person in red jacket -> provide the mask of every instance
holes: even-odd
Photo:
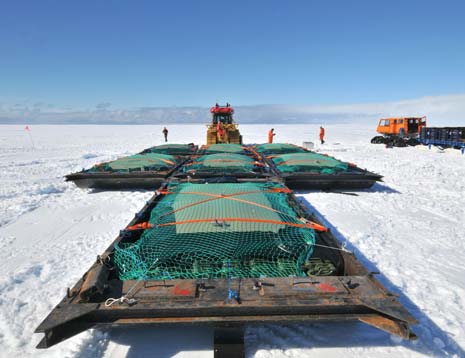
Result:
[[[320,130],[319,137],[322,145],[323,144],[325,143],[324,139],[325,133],[325,129],[321,126],[320,125]]]
[[[225,136],[226,132],[222,122],[220,121],[217,122],[217,128],[216,126],[217,132],[217,142],[220,143],[224,143],[226,140]]]
[[[276,134],[274,132],[274,128],[272,128],[268,133],[268,143],[273,143],[273,138]]]

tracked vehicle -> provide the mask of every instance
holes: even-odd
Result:
[[[419,144],[418,138],[422,127],[426,127],[426,117],[397,117],[395,118],[386,118],[380,119],[377,128],[377,132],[381,134],[380,136],[376,136],[371,139],[371,143],[376,144],[385,144],[389,146],[405,147],[406,146],[414,146]]]
[[[239,183],[226,180],[222,183],[174,181],[163,185],[76,284],[68,290],[66,295],[35,331],[45,334],[37,348],[47,348],[92,327],[115,325],[153,324],[158,325],[212,325],[215,329],[215,356],[243,356],[243,328],[247,324],[358,320],[407,339],[415,338],[409,327],[417,322],[397,300],[352,253],[348,252],[334,236],[294,195],[290,189],[279,183]]]
[[[238,126],[233,119],[234,109],[228,104],[225,106],[221,106],[217,104],[209,110],[212,115],[212,121],[207,127],[207,135],[206,142],[207,145],[219,143],[229,143],[242,144],[242,137],[239,131]]]

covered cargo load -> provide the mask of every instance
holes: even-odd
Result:
[[[155,153],[145,153],[120,158],[113,161],[98,164],[89,169],[76,173],[70,174],[65,177],[67,181],[73,181],[79,188],[110,189],[129,189],[133,188],[138,189],[146,188],[151,189],[156,189],[185,159],[170,155]]]
[[[289,190],[280,184],[268,183],[227,183],[201,184],[183,183],[170,185],[155,209],[151,211],[148,223],[151,228],[145,231],[137,242],[116,244],[114,257],[120,279],[145,280],[182,279],[244,278],[306,276],[309,268],[315,242],[315,232],[311,225],[303,222],[287,201]]]
[[[218,143],[216,144],[206,145],[201,147],[199,154],[205,154],[203,155],[211,154],[230,153],[235,154],[239,154],[250,155],[255,153],[249,148],[240,144],[226,143]]]
[[[98,164],[86,171],[90,173],[109,172],[118,172],[123,173],[127,172],[148,171],[166,171],[173,167],[176,163],[176,158],[170,155],[160,154],[149,153],[145,154],[138,154],[120,158],[116,160]]]
[[[349,169],[349,164],[338,160],[329,156],[316,153],[295,153],[291,154],[287,154],[272,156],[269,157],[273,162],[281,173],[310,172],[325,174],[334,174],[338,172],[347,172]]]
[[[191,143],[188,144],[165,144],[152,147],[145,149],[141,154],[148,153],[153,153],[166,154],[176,156],[189,156],[194,155],[198,148],[198,146]]]
[[[277,155],[293,153],[304,153],[309,151],[302,147],[293,144],[283,143],[266,143],[257,145],[251,147],[258,153],[265,156],[273,155]]]
[[[326,189],[345,188],[352,189],[369,188],[377,181],[381,181],[382,176],[359,168],[353,164],[344,162],[324,154],[307,151],[303,153],[298,153],[275,155],[270,155],[265,158],[277,173],[280,176],[285,180],[286,185],[292,188],[307,189]]]
[[[207,178],[229,176],[233,176],[245,180],[249,180],[253,178],[263,178],[271,176],[268,165],[259,160],[257,157],[231,153],[221,153],[215,154],[204,155],[193,159],[181,167],[173,176],[180,178],[188,175],[194,178]]]

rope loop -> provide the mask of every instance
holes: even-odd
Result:
[[[108,298],[105,302],[105,307],[111,307],[113,304],[118,303],[121,305],[124,304],[128,304],[126,305],[131,306],[137,303],[137,300],[133,298],[127,298],[126,296],[122,296],[119,298]]]

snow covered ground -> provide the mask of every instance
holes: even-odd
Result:
[[[389,149],[368,143],[374,132],[374,126],[326,125],[327,144],[316,149],[384,175],[384,182],[353,196],[333,193],[299,192],[303,199],[371,270],[381,272],[380,279],[387,288],[399,294],[401,301],[420,322],[414,329],[419,338],[416,342],[405,341],[360,323],[329,323],[249,327],[246,333],[246,353],[248,357],[465,357],[465,175],[465,158],[459,151],[447,150],[443,153],[423,147]],[[213,357],[211,330],[138,327],[88,331],[43,352],[34,348],[42,336],[33,334],[33,330],[64,295],[66,287],[73,285],[134,215],[151,196],[152,192],[86,192],[62,180],[65,174],[161,143],[161,126],[33,126],[29,136],[22,126],[0,126],[0,259],[2,270],[0,277],[0,357],[35,356],[66,357]],[[274,126],[279,142],[317,141],[318,125]],[[186,142],[205,143],[205,125],[170,125],[170,142]],[[264,142],[270,125],[243,125],[241,129],[246,143]]]

